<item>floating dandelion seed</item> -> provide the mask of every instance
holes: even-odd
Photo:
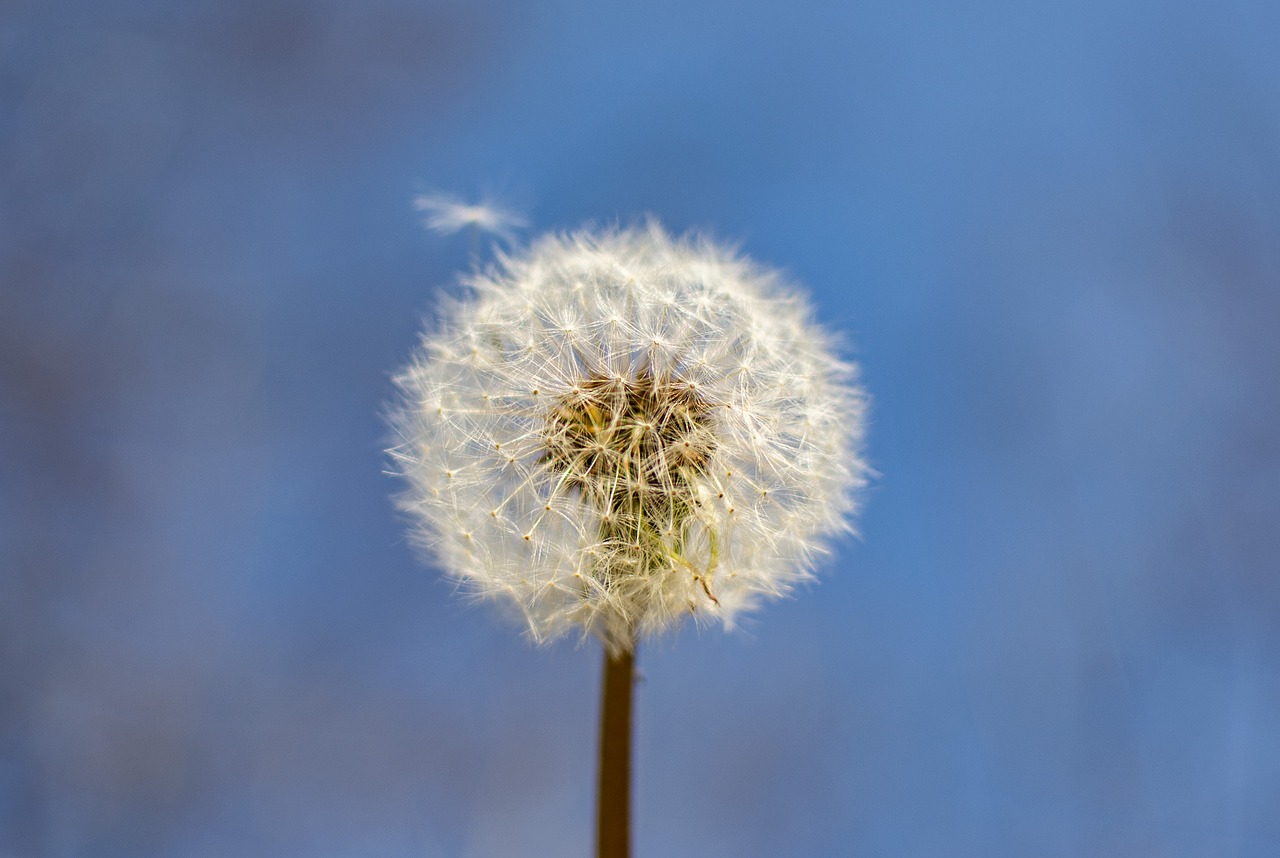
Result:
[[[396,379],[403,398],[392,419],[400,442],[390,453],[411,487],[402,500],[440,564],[469,591],[517,609],[533,638],[542,641],[575,631],[600,637],[614,656],[629,651],[638,638],[671,630],[686,617],[732,625],[736,616],[810,576],[817,553],[847,525],[868,468],[859,457],[865,397],[855,383],[855,367],[837,358],[829,336],[812,322],[806,301],[783,284],[779,275],[706,240],[674,239],[652,223],[642,228],[545,236],[469,279],[470,295],[446,308],[438,328],[426,335],[412,364]]]
[[[419,194],[413,199],[414,208],[425,215],[424,224],[428,229],[446,235],[468,229],[491,233],[507,241],[513,240],[515,230],[523,228],[527,225],[522,215],[491,200],[483,200],[477,203],[466,203],[453,196],[441,194]]]

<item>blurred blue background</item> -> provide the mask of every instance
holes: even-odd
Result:
[[[917,3],[576,3],[242,0],[177,3],[7,1],[0,12],[0,856],[585,856],[591,841],[599,650],[594,646],[533,649],[489,611],[467,605],[408,547],[384,473],[382,408],[436,293],[468,266],[468,243],[423,232],[411,201],[423,189],[498,194],[546,230],[654,213],[674,230],[704,228],[808,284],[825,324],[849,332],[874,400],[870,456],[879,473],[856,539],[842,543],[817,583],[731,634],[692,631],[641,652],[635,814],[638,856],[1277,856],[1280,843],[1280,5],[1262,2]]]

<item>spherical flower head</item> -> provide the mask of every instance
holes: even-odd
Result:
[[[545,236],[469,278],[467,297],[449,304],[408,367],[396,380],[403,396],[391,418],[400,442],[389,452],[410,487],[401,500],[438,563],[468,591],[516,609],[539,642],[571,632],[597,635],[613,653],[627,649],[639,638],[668,631],[690,616],[731,626],[738,615],[811,575],[815,559],[848,524],[868,468],[860,458],[865,402],[853,365],[838,358],[830,337],[812,321],[808,303],[776,274],[723,247],[696,238],[674,239],[653,223],[640,228]]]

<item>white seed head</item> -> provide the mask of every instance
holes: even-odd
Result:
[[[686,615],[731,625],[737,615],[811,575],[814,561],[833,535],[846,530],[868,468],[860,457],[865,401],[852,365],[838,358],[828,335],[811,321],[808,304],[775,273],[706,240],[673,240],[656,223],[643,228],[546,236],[468,279],[469,296],[448,306],[407,369],[396,380],[403,396],[392,417],[399,443],[389,452],[410,487],[401,500],[439,564],[468,591],[516,609],[537,641],[572,632],[598,635],[613,652],[630,647],[633,639],[673,629]]]

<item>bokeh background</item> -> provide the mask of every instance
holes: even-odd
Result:
[[[1096,0],[1066,4],[903,2],[561,2],[9,0],[0,6],[0,854],[6,858],[149,856],[577,856],[590,851],[599,652],[593,645],[533,649],[489,611],[463,603],[409,547],[391,503],[379,413],[437,293],[468,266],[468,242],[425,233],[411,202],[420,190],[497,194],[545,230],[654,214],[675,230],[703,228],[807,283],[825,323],[850,334],[875,402],[869,455],[879,472],[856,538],[840,544],[817,583],[732,634],[690,631],[643,652],[637,716],[636,854],[650,856],[1277,856],[1280,838],[1280,5],[1260,1]]]

